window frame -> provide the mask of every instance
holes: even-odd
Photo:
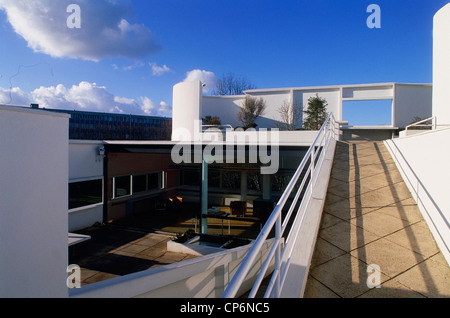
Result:
[[[102,177],[92,177],[94,178],[79,179],[69,180],[68,185],[68,211],[71,212],[79,210],[82,210],[94,207],[99,205],[103,205],[104,203],[104,178]],[[100,197],[100,201],[95,203],[85,205],[71,208],[70,203],[71,196],[70,195],[70,185],[73,184],[87,182],[91,182],[93,181],[97,181],[101,182]]]

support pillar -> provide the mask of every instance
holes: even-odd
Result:
[[[247,180],[248,172],[246,171],[242,171],[241,174],[241,201],[246,202],[247,202]]]
[[[263,174],[263,199],[266,200],[270,200],[271,198],[271,175],[269,174]]]
[[[208,164],[205,158],[203,158],[202,163],[202,174],[201,195],[201,233],[203,234],[207,234],[208,230],[208,223],[206,215],[207,215],[208,211]]]

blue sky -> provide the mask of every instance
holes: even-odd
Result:
[[[213,85],[214,79],[228,73],[246,77],[260,88],[389,82],[430,83],[432,79],[432,28],[433,16],[449,0],[310,0],[288,1],[262,0],[43,0],[0,0],[0,36],[2,43],[0,54],[0,103],[23,105],[34,101],[50,108],[66,108],[170,116],[173,85],[188,78],[199,78]],[[67,29],[66,21],[70,14],[65,10],[69,4],[78,4],[81,11],[81,29]],[[370,4],[378,4],[381,9],[381,29],[369,29],[365,23],[369,15],[366,10]]]

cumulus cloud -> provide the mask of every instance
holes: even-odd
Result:
[[[160,76],[164,74],[165,73],[170,72],[171,70],[167,65],[159,66],[155,63],[151,63],[153,62],[149,63],[149,64],[152,70],[152,74],[156,76]]]
[[[104,86],[84,81],[77,85],[67,88],[61,84],[55,86],[45,87],[41,87],[31,92],[32,99],[42,107],[47,108],[71,110],[90,111],[112,113],[122,113],[140,115],[165,116],[170,116],[171,110],[167,104],[167,108],[163,108],[154,104],[148,97],[141,97],[134,99],[114,95]]]
[[[10,89],[5,89],[1,87],[0,88],[0,104],[8,105],[23,106],[29,106],[30,104],[30,99],[27,93],[23,92],[20,88],[16,87],[14,87]]]
[[[203,93],[208,93],[216,89],[217,85],[218,79],[214,73],[213,72],[197,69],[187,72],[186,77],[184,81],[192,81],[199,80],[205,85],[203,89]]]
[[[132,6],[130,1],[96,0],[80,0],[76,1],[80,8],[81,28],[68,28],[67,22],[72,13],[67,11],[67,7],[75,2],[71,0],[0,0],[0,8],[5,11],[9,22],[16,33],[25,39],[29,47],[36,52],[44,53],[54,57],[78,58],[88,60],[97,61],[104,58],[119,57],[133,59],[138,59],[159,51],[160,47],[154,42],[152,32],[144,25],[129,22],[132,12]]]

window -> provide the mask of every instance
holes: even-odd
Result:
[[[180,180],[181,185],[195,186],[199,186],[201,181],[201,175],[199,170],[182,170],[181,173],[181,182]]]
[[[241,173],[237,171],[223,171],[222,176],[222,188],[224,189],[239,190],[241,185]]]
[[[348,121],[350,126],[375,126],[392,125],[392,100],[365,100],[361,101],[343,101],[343,119]]]
[[[103,202],[103,182],[101,178],[97,180],[69,183],[69,209],[73,209],[77,208],[91,205],[101,203]]]
[[[247,182],[247,189],[250,190],[261,191],[263,190],[262,181],[262,175],[258,173],[248,173]]]
[[[152,173],[136,175],[128,176],[113,177],[113,198],[115,199],[131,195],[134,195],[146,192],[151,191],[159,190],[165,188],[164,183],[163,172],[156,172]]]
[[[133,176],[133,194],[135,194],[147,191],[147,175],[137,175]]]
[[[123,177],[115,177],[114,180],[113,184],[114,188],[114,198],[117,198],[129,195],[131,194],[131,180],[130,176],[125,176]]]
[[[164,188],[163,184],[162,173],[160,172],[156,173],[152,173],[148,174],[148,190],[153,190],[160,189]]]

